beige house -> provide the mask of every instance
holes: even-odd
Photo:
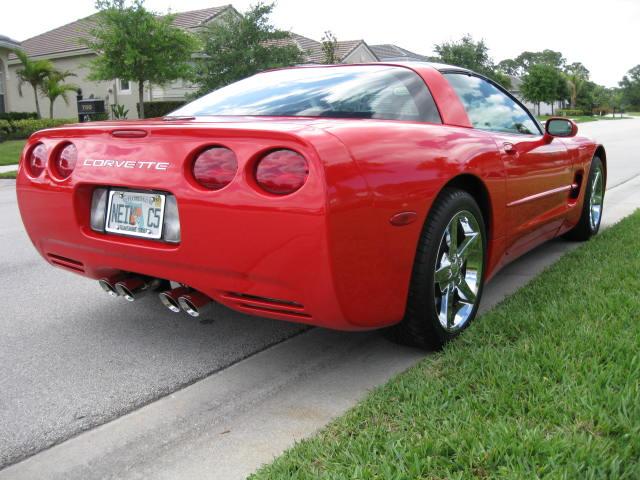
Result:
[[[89,71],[88,64],[95,54],[82,43],[82,38],[86,38],[95,21],[94,16],[90,16],[28,39],[21,42],[21,49],[25,51],[30,58],[51,60],[57,70],[74,72],[76,76],[66,80],[78,86],[78,96],[84,99],[96,98],[105,100],[106,107],[115,104],[124,104],[129,111],[129,118],[137,118],[137,83],[123,79],[116,79],[106,82],[95,82],[87,79]],[[19,60],[13,55],[9,55],[5,89],[11,111],[20,111],[31,112],[35,111],[35,100],[30,86],[24,85],[20,96],[16,73],[21,67]],[[204,25],[224,19],[226,15],[239,15],[231,5],[177,13],[173,25],[189,31],[196,31]],[[184,98],[185,94],[192,87],[179,80],[173,84],[165,86],[147,85],[145,89],[145,101],[179,100]],[[58,118],[73,118],[78,116],[76,97],[70,94],[68,106],[61,98],[54,103],[54,116]],[[48,110],[49,100],[41,96],[40,105],[44,116]]]
[[[11,105],[7,93],[7,80],[9,77],[9,71],[8,60],[12,50],[20,47],[20,43],[5,36],[0,35],[0,114],[10,110]]]
[[[59,98],[54,105],[54,116],[58,118],[77,118],[77,99],[103,99],[107,112],[113,104],[123,104],[129,111],[129,118],[137,118],[137,83],[124,79],[115,79],[106,83],[87,80],[89,71],[88,64],[96,55],[82,43],[95,23],[95,16],[90,16],[22,41],[20,47],[32,59],[49,59],[58,70],[74,72],[76,76],[66,80],[78,86],[78,96],[69,95],[69,105]],[[21,67],[19,60],[10,52],[18,43],[0,35],[0,94],[4,94],[4,104],[0,103],[0,108],[13,111],[35,112],[34,94],[29,85],[24,85],[20,95],[16,73]],[[337,41],[336,57],[339,63],[358,63],[397,60],[419,60],[427,58],[392,45],[369,46],[364,40]],[[233,6],[228,5],[199,10],[177,13],[173,23],[178,27],[193,32],[212,22],[223,21],[229,15],[240,15]],[[195,91],[195,87],[184,81],[180,80],[167,85],[145,85],[145,101],[182,101],[188,93]],[[305,63],[324,63],[323,43],[291,32],[291,38],[280,42],[296,45],[303,53]],[[43,114],[48,111],[49,100],[41,96],[40,104]]]

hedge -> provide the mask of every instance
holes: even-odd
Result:
[[[166,115],[181,107],[187,103],[183,101],[154,101],[152,102],[144,102],[145,116],[146,118],[150,118],[161,117]],[[139,104],[138,102],[137,107],[139,113]]]
[[[0,120],[11,121],[20,120],[35,119],[39,118],[36,112],[4,112],[0,114]]]
[[[580,109],[557,109],[555,113],[556,115],[566,117],[572,117],[579,116],[589,115],[593,114],[590,112],[586,112]]]
[[[77,123],[77,119],[73,118],[69,118],[65,119],[42,119],[6,120],[0,120],[0,140],[15,139],[26,139],[32,134],[40,130],[59,126],[71,123]]]

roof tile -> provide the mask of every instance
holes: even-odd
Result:
[[[34,57],[75,52],[87,49],[81,39],[87,37],[90,31],[95,25],[96,14],[90,16],[70,23],[33,37],[23,41],[21,46],[29,57]],[[177,12],[173,24],[177,27],[184,29],[192,29],[200,26],[230,7],[230,5],[184,12]],[[14,55],[9,58],[16,58]]]

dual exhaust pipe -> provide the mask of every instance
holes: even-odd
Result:
[[[212,300],[204,294],[193,290],[187,287],[179,287],[174,289],[160,293],[159,297],[162,303],[166,308],[175,313],[182,311],[193,317],[199,317],[211,309],[213,304]]]
[[[118,275],[111,277],[106,277],[99,280],[100,287],[108,294],[115,297],[122,296],[128,301],[132,302],[144,296],[160,286],[161,280],[157,279],[152,279],[140,276],[135,276]]]
[[[106,277],[99,280],[99,284],[103,291],[113,297],[122,296],[128,301],[132,302],[156,290],[161,284],[161,280],[138,276],[117,275],[112,277]],[[212,307],[213,301],[207,296],[188,287],[181,286],[158,294],[161,302],[166,308],[175,313],[183,311],[193,317],[200,317]]]

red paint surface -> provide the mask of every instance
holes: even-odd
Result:
[[[472,129],[458,97],[441,74],[429,66],[415,68],[430,88],[445,124],[441,125],[387,120],[224,117],[165,122],[156,120],[86,124],[37,132],[27,143],[26,154],[40,141],[47,147],[48,163],[43,175],[33,179],[21,161],[17,181],[18,201],[25,227],[37,250],[51,263],[95,279],[125,271],[182,282],[241,312],[347,330],[376,328],[396,323],[403,317],[416,246],[430,207],[441,190],[460,176],[480,182],[489,196],[488,226],[489,232],[487,278],[515,257],[568,229],[577,223],[584,198],[584,184],[575,199],[565,187],[586,176],[597,145],[585,138],[553,139],[550,143],[544,137],[498,134]],[[89,227],[91,194],[96,186],[162,190],[177,196],[182,240],[178,245],[93,232]],[[275,195],[258,186],[255,177],[257,162],[270,152],[285,148],[305,157],[310,172],[300,189],[289,195]],[[230,183],[218,190],[208,190],[193,178],[193,161],[208,147],[227,147],[235,153],[238,168]],[[78,163],[69,178],[62,180],[52,174],[51,155],[58,146],[70,141],[77,147]],[[389,220],[404,212],[415,212],[415,221],[398,227]],[[96,159],[130,167],[98,167]],[[137,135],[113,135],[114,131],[136,131]],[[151,161],[169,165],[164,170]]]

